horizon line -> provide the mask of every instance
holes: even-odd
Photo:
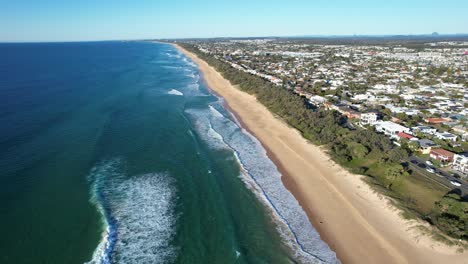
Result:
[[[430,37],[434,38],[449,37],[468,37],[468,33],[441,33],[433,32],[435,33],[413,34],[315,34],[293,35],[280,35],[260,36],[228,36],[206,37],[194,37],[150,38],[119,39],[74,40],[52,40],[36,41],[32,40],[22,41],[0,41],[0,44],[4,44],[39,43],[74,43],[97,42],[126,41],[138,41],[161,40],[186,40],[219,39],[252,39],[275,38],[345,38],[350,38],[355,37],[359,38],[372,37],[376,38],[391,37]]]

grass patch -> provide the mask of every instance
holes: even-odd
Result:
[[[442,199],[442,198],[449,190],[448,188],[444,187],[439,184],[432,181],[428,179],[416,172],[411,175],[405,179],[400,195],[409,202],[407,206],[416,211],[421,215],[425,215],[429,214],[433,207],[436,202]]]

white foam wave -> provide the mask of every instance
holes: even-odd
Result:
[[[193,123],[198,135],[213,148],[232,150],[244,171],[243,179],[246,184],[272,211],[273,216],[278,222],[278,229],[284,240],[294,250],[296,259],[306,263],[339,263],[334,252],[321,240],[319,235],[310,222],[302,208],[292,194],[286,189],[281,180],[281,175],[274,164],[268,157],[265,150],[257,139],[243,129],[239,127],[237,123],[226,117],[212,106],[207,109],[187,109],[186,111]]]
[[[161,65],[163,66],[159,66],[162,68],[174,70],[179,70],[183,68],[181,66],[165,65]]]
[[[123,173],[121,160],[111,160],[98,165],[92,170],[89,176],[92,186],[92,199],[103,216],[107,229],[106,235],[96,250],[91,263],[164,263],[169,262],[175,258],[177,250],[170,244],[175,232],[176,217],[174,213],[174,206],[176,198],[175,192],[171,178],[165,173],[154,173],[128,177]]]
[[[213,115],[219,118],[224,118],[224,116],[215,108],[211,105],[209,105],[209,108]]]
[[[196,92],[200,91],[199,90],[200,85],[197,83],[192,83],[188,85],[187,84],[187,88],[192,91]]]
[[[192,61],[186,57],[183,57],[183,61],[188,65],[192,67],[197,68],[197,65]]]
[[[167,94],[172,95],[183,96],[183,93],[175,89],[171,89],[171,90],[167,92]]]
[[[189,96],[193,96],[200,97],[211,96],[204,90],[202,90],[200,84],[197,82],[190,82],[192,83],[188,83],[185,87],[181,88],[185,95]]]
[[[196,79],[197,77],[197,75],[192,71],[188,70],[188,74],[187,72],[186,76],[191,78],[193,79]]]
[[[166,52],[165,54],[169,57],[174,58],[181,58],[182,56],[182,54],[178,51],[176,49],[175,53]]]
[[[196,128],[197,133],[207,144],[216,149],[222,149],[227,147],[223,142],[222,136],[213,129],[210,123],[208,117],[199,115],[198,114],[200,110],[196,109],[187,109],[186,112],[190,115],[197,117],[192,119],[193,126]]]
[[[167,52],[166,51],[166,55],[170,57],[180,58],[181,56],[181,54],[179,53],[175,53],[175,54]]]
[[[194,71],[191,71],[185,75],[191,79],[191,83],[194,84],[198,84],[200,80],[200,74],[199,76],[198,72]]]

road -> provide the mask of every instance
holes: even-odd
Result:
[[[468,184],[464,181],[456,178],[451,174],[447,172],[441,170],[433,166],[426,165],[426,160],[420,158],[412,155],[409,159],[409,164],[411,168],[416,170],[428,176],[435,181],[443,185],[448,187],[450,189],[459,189],[462,195],[468,195]],[[450,181],[456,181],[460,182],[463,186],[458,187],[451,184]],[[426,170],[429,166],[434,169],[436,173],[431,173]]]

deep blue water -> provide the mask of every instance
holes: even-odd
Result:
[[[300,260],[307,263],[336,262],[334,254],[320,239],[300,207],[281,182],[279,173],[258,141],[241,128],[231,114],[223,108],[222,100],[209,92],[195,65],[170,45],[145,42],[94,42],[86,43],[0,44],[0,235],[0,263],[289,263]]]

